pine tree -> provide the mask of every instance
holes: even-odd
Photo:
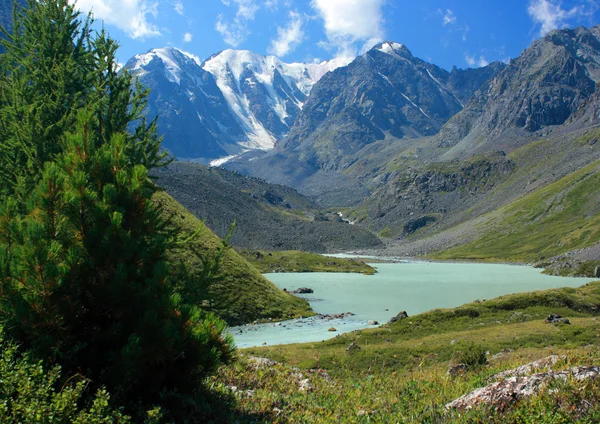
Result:
[[[192,405],[204,377],[233,354],[231,339],[224,334],[225,323],[198,308],[207,285],[214,281],[219,255],[207,267],[200,281],[185,281],[185,273],[173,273],[165,255],[179,240],[150,198],[155,188],[148,176],[149,170],[164,163],[155,121],[147,123],[142,115],[147,93],[134,84],[129,73],[117,73],[115,54],[117,46],[103,31],[92,36],[89,18],[82,22],[66,0],[29,0],[29,9],[18,13],[15,30],[4,44],[8,52],[0,57],[0,175],[4,191],[0,197],[0,325],[25,349],[30,349],[40,358],[62,367],[65,378],[79,373],[90,379],[96,388],[106,386],[117,404],[125,404],[137,418],[158,403],[173,414],[186,412],[184,405]]]

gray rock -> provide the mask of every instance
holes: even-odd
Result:
[[[397,315],[396,316],[391,318],[389,322],[392,323],[409,317],[406,311],[402,311]]]
[[[346,352],[351,353],[355,352],[361,349],[361,348],[355,341],[346,347]]]
[[[550,314],[545,320],[546,323],[558,323],[571,324],[569,320],[566,318],[561,317],[559,314]]]
[[[456,376],[463,375],[465,374],[467,370],[467,366],[465,364],[461,363],[450,367],[447,372],[447,375],[455,377]]]
[[[375,325],[379,325],[379,322],[375,320],[369,320],[368,323],[369,326]]]
[[[571,377],[577,381],[583,381],[596,379],[600,373],[600,368],[596,366],[581,366],[562,371],[541,373],[523,377],[518,377],[514,376],[488,385],[477,389],[445,405],[446,409],[454,409],[463,411],[472,409],[482,405],[504,408],[522,399],[530,397],[537,394],[542,390],[546,383],[552,380],[566,380]]]

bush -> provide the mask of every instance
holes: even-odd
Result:
[[[469,368],[474,368],[488,364],[487,354],[486,350],[482,346],[472,343],[456,354],[456,362],[464,364]]]
[[[56,386],[61,380],[61,371],[59,365],[47,370],[40,361],[34,361],[27,354],[23,355],[19,353],[16,345],[5,340],[0,329],[0,395],[0,422],[7,424],[46,422],[91,424],[112,423],[127,423],[131,420],[120,412],[109,407],[109,394],[103,389],[99,389],[91,401],[91,405],[84,407],[80,406],[84,394],[90,381],[78,376],[70,380],[60,391],[56,391]]]

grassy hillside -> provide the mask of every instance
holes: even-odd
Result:
[[[262,273],[279,272],[343,272],[362,273],[368,275],[374,274],[376,270],[360,260],[328,257],[317,254],[295,251],[268,252],[257,250],[239,250],[239,254]]]
[[[220,377],[221,391],[232,393],[227,387],[235,386],[238,413],[252,416],[266,422],[347,422],[351,423],[382,422],[433,423],[450,422],[477,423],[524,422],[537,423],[578,422],[593,423],[600,418],[600,380],[580,382],[569,380],[542,386],[542,395],[505,407],[476,409],[461,413],[446,409],[444,405],[466,393],[489,383],[488,378],[497,373],[553,354],[566,355],[552,369],[558,370],[580,365],[598,365],[600,358],[597,348],[600,338],[597,316],[600,312],[600,281],[577,289],[567,288],[503,296],[496,299],[468,304],[455,309],[435,310],[376,328],[345,334],[325,342],[248,349],[243,351],[241,361],[236,366],[223,369]],[[557,313],[570,319],[571,324],[546,324],[543,319],[550,313]],[[446,374],[450,364],[467,363],[467,372],[454,378]],[[269,358],[279,362],[263,369],[252,363],[250,355]],[[308,390],[299,390],[300,378],[308,378],[313,388]],[[361,348],[353,351],[346,350],[352,341]],[[252,396],[246,396],[247,390],[252,390]]]
[[[530,262],[538,261],[576,249],[592,246],[600,241],[600,166],[600,162],[595,162],[559,180],[533,192],[487,215],[485,222],[477,229],[481,235],[473,241],[465,245],[449,249],[433,256],[444,259],[499,260]]]
[[[242,258],[233,249],[227,249],[222,264],[224,278],[213,289],[213,310],[231,325],[235,325],[269,318],[280,319],[311,315],[310,307],[306,301],[283,292],[262,276],[260,272]],[[193,272],[202,268],[202,260],[212,254],[221,244],[220,239],[205,226],[199,235],[192,240],[192,249],[176,249],[170,253],[170,260],[174,263],[183,263],[188,271]],[[154,194],[153,199],[181,230],[191,235],[201,226],[201,222],[187,211],[170,196],[161,190]]]

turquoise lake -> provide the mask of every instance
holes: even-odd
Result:
[[[477,300],[489,299],[506,294],[562,287],[578,287],[595,279],[556,277],[542,274],[540,269],[526,266],[462,263],[442,263],[415,261],[371,264],[378,272],[372,276],[342,273],[288,273],[264,274],[278,287],[291,291],[303,286],[314,289],[314,294],[303,295],[310,303],[314,311],[321,314],[335,314],[351,312],[356,315],[342,319],[319,319],[314,317],[275,323],[230,328],[237,346],[241,347],[321,341],[345,332],[369,327],[368,320],[375,320],[383,324],[402,310],[410,316],[433,309],[455,307]],[[327,331],[332,327],[336,328],[336,332]]]

